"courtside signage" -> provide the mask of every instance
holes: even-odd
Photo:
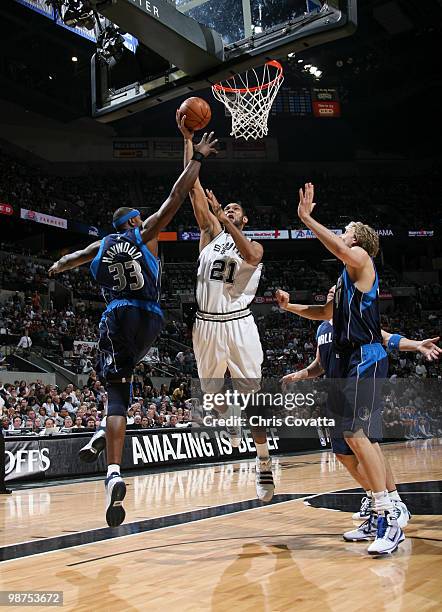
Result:
[[[246,230],[243,232],[246,237],[251,239],[258,240],[268,240],[285,239],[289,239],[289,230],[281,230],[275,229],[273,230]]]
[[[13,215],[13,208],[11,205],[3,203],[0,203],[0,214],[7,215]]]
[[[296,240],[303,239],[316,239],[316,237],[314,233],[309,229],[301,229],[299,230],[291,230],[291,238]],[[335,234],[338,235],[342,235],[343,232],[342,229],[331,229],[330,231]]]
[[[27,220],[48,225],[64,229],[67,229],[68,220],[43,213],[21,208],[20,211],[20,215],[21,219]]]
[[[411,237],[433,237],[434,235],[434,230],[409,230],[408,232],[408,236]]]

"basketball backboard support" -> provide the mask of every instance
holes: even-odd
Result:
[[[111,86],[110,69],[92,56],[91,67],[93,116],[102,122],[113,121],[176,98],[195,93],[233,75],[272,59],[285,59],[289,53],[297,52],[353,34],[357,24],[356,0],[284,0],[175,0],[117,0],[117,2],[98,2],[97,8],[106,18],[139,39],[139,48],[144,46],[168,61],[169,67],[158,72],[152,67],[151,74],[117,88]]]

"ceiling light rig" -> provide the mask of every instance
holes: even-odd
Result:
[[[79,26],[90,30],[94,29],[96,22],[96,16],[89,0],[45,0],[45,4],[56,9],[65,24],[70,27],[75,27]]]

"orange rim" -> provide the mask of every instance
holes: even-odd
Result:
[[[272,66],[278,70],[278,74],[274,79],[269,82],[262,85],[249,88],[236,88],[226,87],[220,84],[216,84],[212,86],[215,90],[219,91],[223,91],[227,93],[241,93],[254,92],[267,89],[277,81],[281,79],[283,75],[283,68],[281,64],[276,60],[271,60],[264,65],[268,66]]]

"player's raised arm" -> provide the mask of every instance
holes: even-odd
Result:
[[[142,238],[145,243],[153,239],[157,238],[161,230],[167,226],[173,218],[188,194],[199,174],[202,159],[208,157],[211,153],[217,154],[216,145],[217,141],[214,137],[214,133],[212,132],[208,135],[206,132],[199,144],[195,146],[195,154],[173,187],[168,197],[157,212],[144,221],[141,233]]]
[[[325,305],[308,305],[294,304],[289,302],[290,298],[289,294],[285,291],[278,289],[275,294],[276,299],[280,308],[287,311],[298,315],[299,316],[312,320],[328,320],[332,318],[333,314],[333,299],[327,301]]]
[[[66,255],[61,258],[51,266],[48,272],[49,276],[54,276],[67,270],[75,268],[92,261],[98,252],[100,247],[101,241],[97,241],[87,246],[86,248]]]
[[[214,214],[218,220],[224,227],[225,231],[229,233],[234,241],[237,248],[246,262],[251,265],[257,266],[261,262],[263,255],[263,247],[258,242],[248,240],[241,230],[235,225],[235,207],[241,210],[239,205],[230,204],[227,208],[231,209],[227,215],[211,190],[206,190],[207,198]],[[247,218],[243,217],[244,224],[247,222]]]
[[[221,226],[218,220],[210,210],[208,202],[199,178],[198,176],[189,194],[197,223],[202,233],[200,246],[203,247],[221,232]],[[192,158],[194,153],[193,140],[194,132],[185,126],[186,115],[181,116],[177,109],[176,116],[177,125],[184,138],[184,168]]]
[[[438,360],[442,354],[442,349],[437,344],[441,338],[437,337],[418,341],[416,340],[412,340],[398,334],[392,334],[382,329],[381,332],[384,346],[391,350],[395,349],[400,351],[419,352],[429,361]]]
[[[345,264],[355,269],[362,269],[370,260],[369,254],[362,248],[358,246],[348,247],[343,240],[317,221],[311,217],[311,213],[316,205],[313,201],[314,197],[314,185],[306,182],[304,190],[300,187],[299,194],[298,215],[300,219],[315,235],[324,245],[333,254]]]

